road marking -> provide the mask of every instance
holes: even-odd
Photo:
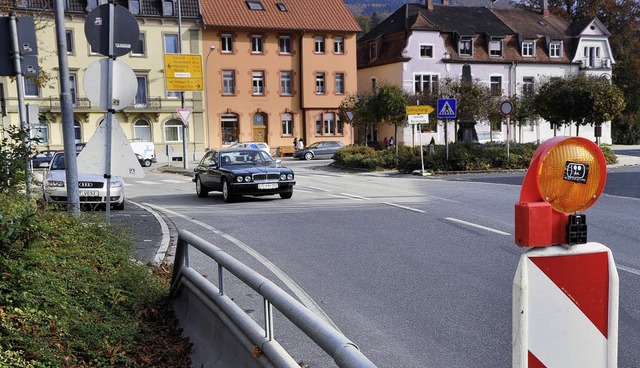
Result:
[[[162,183],[159,182],[145,181],[137,180],[133,182],[137,184],[153,185],[157,185]]]
[[[437,199],[443,201],[453,203],[460,204],[461,202],[445,198],[434,196],[428,196],[428,197]]]
[[[191,182],[191,181],[190,177],[189,179],[178,180],[172,179],[167,179],[161,180],[162,182],[171,183],[180,183]]]
[[[345,193],[340,193],[340,195],[341,195],[355,199],[360,200],[370,200],[370,198],[365,197],[351,194]]]
[[[501,235],[505,235],[509,236],[512,234],[484,226],[469,222],[454,218],[446,217],[445,220],[455,222],[466,225],[468,226],[477,228],[496,233]]]
[[[205,223],[174,211],[147,203],[143,204],[166,213],[176,216],[205,228],[215,234],[228,240],[253,257],[267,268],[293,292],[307,308],[322,318],[333,327],[337,330],[341,332],[337,326],[312,298],[292,279],[265,257],[246,244],[230,235],[223,232]]]
[[[166,223],[161,217],[158,213],[151,208],[130,200],[128,202],[142,208],[153,215],[161,226],[162,239],[160,245],[152,262],[154,265],[159,266],[165,258],[167,250],[170,244],[170,233],[168,227]]]
[[[410,207],[397,204],[389,202],[383,202],[383,204],[395,207],[404,209],[415,212],[420,213],[424,213],[427,211],[425,211]]]
[[[640,270],[629,267],[619,265],[615,266],[620,270],[634,274],[640,276]]]
[[[305,187],[313,189],[319,191],[326,192],[330,192],[330,190],[322,188],[311,186],[305,186]]]
[[[349,199],[358,201],[362,201],[363,199],[344,194],[334,194],[330,193],[327,195],[343,199]]]

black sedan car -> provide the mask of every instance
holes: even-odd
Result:
[[[258,196],[279,194],[281,198],[287,199],[293,196],[294,174],[291,169],[281,166],[267,153],[259,149],[243,149],[227,149],[208,151],[194,170],[194,176],[193,180],[196,184],[196,192],[199,197],[207,197],[210,191],[221,191],[224,202],[232,202],[239,196],[245,195]]]
[[[305,148],[295,151],[293,155],[294,158],[309,160],[316,158],[332,158],[336,151],[344,146],[344,144],[340,142],[336,141],[321,141],[312,144]]]
[[[35,168],[44,168],[48,167],[53,157],[53,156],[57,151],[58,150],[53,150],[47,149],[49,150],[42,150],[32,157],[32,167]]]

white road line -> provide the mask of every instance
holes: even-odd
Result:
[[[322,188],[311,186],[306,186],[304,187],[309,188],[319,191],[326,192],[330,192],[330,190]]]
[[[133,182],[137,184],[153,185],[157,185],[162,183],[159,182],[147,181],[137,180]]]
[[[353,199],[364,200],[370,200],[370,198],[365,197],[351,194],[345,193],[340,193],[340,195],[341,195],[353,198]]]
[[[295,191],[298,192],[309,193],[313,193],[313,191],[304,190],[304,189],[295,188]]]
[[[167,183],[180,183],[191,182],[191,179],[178,180],[172,179],[165,179],[160,181]]]
[[[420,213],[424,213],[427,211],[425,211],[410,207],[397,204],[389,202],[382,202],[383,204],[395,207],[404,209],[415,212]]]
[[[437,199],[443,201],[453,203],[460,204],[461,202],[445,198],[434,196],[428,196],[428,197]]]
[[[349,199],[358,201],[362,201],[364,199],[358,198],[356,198],[348,195],[338,194],[329,193],[327,195],[343,199]]]
[[[137,206],[144,209],[153,215],[161,226],[161,230],[162,236],[161,244],[152,262],[154,265],[159,266],[165,258],[167,250],[170,245],[170,233],[167,225],[165,221],[161,217],[158,213],[151,208],[130,200],[128,202]]]
[[[618,265],[617,264],[617,269],[634,274],[640,276],[640,270],[624,266]]]
[[[337,330],[341,332],[329,317],[311,297],[292,279],[265,257],[246,244],[230,235],[223,232],[205,223],[187,216],[162,207],[157,206],[147,203],[143,204],[158,210],[178,217],[203,227],[208,230],[228,240],[253,257],[267,268],[291,290],[300,300],[304,305],[317,315],[323,319]]]
[[[505,235],[509,236],[512,234],[498,230],[484,226],[469,222],[454,218],[446,217],[445,220],[455,222],[466,225],[468,226],[477,228],[496,233],[501,235]]]

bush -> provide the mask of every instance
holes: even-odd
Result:
[[[26,202],[23,195],[0,194],[0,205],[2,209],[2,246],[0,250],[0,328],[2,335],[0,342],[0,365],[32,367],[92,366],[96,367],[119,366],[141,366],[133,358],[141,348],[137,341],[150,333],[140,321],[142,311],[161,304],[168,293],[168,283],[153,276],[147,267],[130,260],[130,237],[120,229],[110,226],[101,214],[92,215],[84,213],[77,217],[65,212],[55,212],[45,209],[37,209],[32,202]]]

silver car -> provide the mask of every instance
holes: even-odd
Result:
[[[43,191],[45,200],[50,203],[67,204],[67,191],[64,152],[57,152],[53,157],[50,164],[43,177]],[[101,175],[78,173],[78,179],[79,195],[80,204],[85,207],[99,207],[104,208],[106,205],[106,198],[107,192],[106,188],[107,180]],[[110,183],[110,202],[114,210],[123,210],[125,202],[124,183],[122,179],[118,176],[112,176]]]

